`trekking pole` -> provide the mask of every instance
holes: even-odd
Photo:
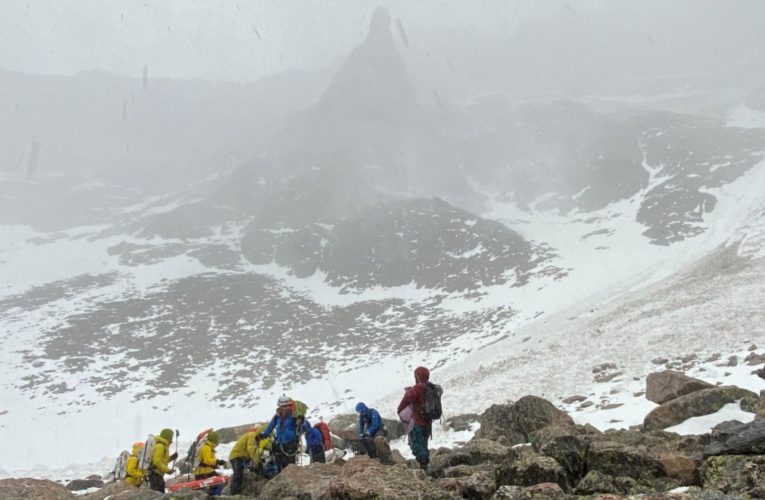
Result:
[[[175,452],[176,458],[174,463],[175,473],[175,477],[177,478],[179,473],[178,460],[178,448],[179,430],[175,428]]]

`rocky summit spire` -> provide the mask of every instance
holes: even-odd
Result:
[[[333,120],[347,120],[364,123],[398,121],[407,117],[416,103],[404,61],[398,50],[391,33],[391,18],[387,9],[377,7],[372,16],[368,34],[363,43],[353,50],[335,75],[330,86],[318,103],[318,112],[329,113]]]

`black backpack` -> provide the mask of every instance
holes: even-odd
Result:
[[[425,401],[423,409],[423,417],[431,421],[440,419],[442,415],[442,408],[441,399],[443,392],[443,390],[440,385],[434,384],[430,382],[426,382],[426,390]]]

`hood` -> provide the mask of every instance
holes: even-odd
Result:
[[[355,410],[358,413],[365,413],[368,411],[368,407],[362,402],[360,402],[356,405]]]
[[[428,382],[429,380],[430,373],[428,369],[424,367],[418,367],[414,370],[415,382],[420,383]]]

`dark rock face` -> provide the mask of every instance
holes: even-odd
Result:
[[[501,463],[514,457],[515,455],[511,448],[490,440],[478,438],[472,440],[462,447],[452,450],[438,451],[431,456],[430,472],[433,476],[438,477],[445,475],[447,471],[454,467],[462,465],[475,466],[486,463]]]
[[[659,460],[638,449],[610,441],[598,441],[591,443],[587,453],[586,464],[588,470],[595,470],[614,477],[629,477],[639,481],[649,481],[665,475],[665,471]]]
[[[652,373],[647,376],[646,383],[646,399],[658,404],[662,404],[668,401],[698,390],[715,387],[713,385],[687,376],[683,373],[671,370],[667,370],[662,372]]]
[[[497,486],[509,485],[524,486],[529,486],[544,483],[555,483],[565,490],[569,488],[568,482],[565,470],[552,458],[531,453],[522,453],[515,460],[500,465],[496,472],[496,482]]]
[[[554,426],[549,426],[534,433],[532,443],[534,448],[538,453],[556,460],[564,469],[570,485],[576,485],[581,479],[585,472],[587,451],[589,447],[590,439],[596,436],[588,436],[583,429],[573,426],[558,427]]]
[[[487,500],[491,499],[496,490],[494,474],[490,472],[477,472],[467,476],[451,477],[442,478],[437,481],[438,486],[445,491],[453,493],[456,496],[467,499],[480,500]]]
[[[658,169],[656,176],[667,178],[646,193],[636,220],[649,228],[644,233],[654,244],[667,245],[701,233],[704,214],[713,211],[717,199],[703,189],[719,187],[735,180],[761,161],[763,132],[742,129],[728,128],[713,120],[706,120],[661,113],[641,119],[639,126],[644,132],[641,138],[644,144],[645,163]]]
[[[62,485],[51,481],[23,478],[25,479],[4,479],[0,480],[0,498],[9,499],[60,500],[69,500],[77,498],[68,490]]]
[[[91,488],[101,488],[104,484],[103,480],[94,478],[92,479],[76,479],[69,482],[66,486],[67,489],[71,491],[79,491]]]
[[[444,422],[444,427],[453,431],[459,432],[460,431],[467,431],[471,429],[471,425],[478,422],[480,417],[478,414],[466,414],[462,415],[458,415],[447,418]]]
[[[480,421],[481,427],[477,433],[477,437],[494,440],[504,444],[512,445],[530,442],[534,432],[550,425],[563,426],[573,426],[574,422],[566,413],[558,409],[548,401],[535,396],[524,396],[515,403],[508,405],[492,405],[482,415]]]
[[[660,430],[683,422],[689,418],[714,413],[725,405],[741,400],[741,407],[746,411],[752,411],[758,402],[758,396],[750,391],[733,386],[724,386],[707,389],[703,389],[669,401],[652,410],[644,419],[644,429],[649,430]]]
[[[757,419],[752,422],[746,424],[738,422],[728,422],[727,425],[719,425],[711,434],[710,443],[705,446],[703,450],[705,456],[716,455],[729,455],[746,454],[765,455],[765,420],[761,419]]]
[[[525,284],[534,269],[542,265],[552,255],[549,251],[526,242],[521,236],[499,223],[483,219],[438,199],[394,202],[365,209],[353,217],[331,221],[331,228],[324,223],[278,228],[261,228],[257,220],[246,230],[242,242],[244,257],[256,264],[276,263],[291,268],[297,277],[309,276],[318,270],[326,272],[326,282],[334,286],[363,289],[375,286],[399,286],[414,282],[418,286],[454,291],[504,283]]]
[[[707,458],[701,469],[701,481],[704,489],[721,491],[725,493],[744,494],[756,498],[765,496],[765,455],[736,455],[732,456],[722,455]]]

